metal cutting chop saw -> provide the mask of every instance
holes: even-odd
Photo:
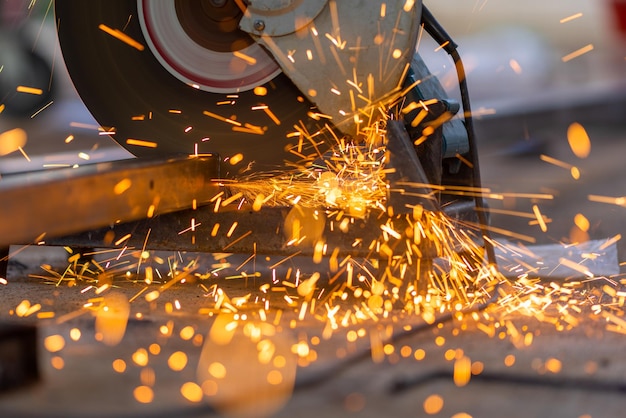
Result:
[[[297,143],[298,128],[318,134],[316,140],[326,149],[334,143],[323,140],[327,129],[358,139],[373,118],[380,118],[379,105],[397,100],[404,91],[405,105],[421,103],[422,108],[403,114],[412,136],[421,136],[424,126],[441,115],[452,115],[453,104],[446,100],[445,92],[415,53],[425,14],[420,1],[312,0],[137,0],[101,0],[95,1],[57,0],[55,6],[61,47],[72,79],[87,107],[117,142],[139,157],[200,153],[218,153],[223,159],[241,153],[243,157],[231,174],[251,164],[255,171],[275,169],[300,157],[292,152]],[[423,157],[421,161],[434,160],[430,166],[451,162],[449,172],[456,171],[460,156],[470,152],[468,139],[459,119],[443,125],[444,116],[438,123],[445,126],[440,150]],[[441,40],[453,46],[450,39]]]
[[[191,219],[192,228],[204,215],[194,210],[220,190],[216,180],[261,172],[286,170],[311,164],[315,158],[327,154],[340,138],[359,145],[377,119],[387,128],[390,173],[387,177],[390,193],[388,203],[397,215],[420,203],[458,218],[485,225],[481,197],[438,194],[430,186],[449,185],[470,189],[479,187],[478,165],[463,68],[454,43],[420,0],[377,1],[363,0],[55,0],[55,8],[61,49],[75,88],[104,131],[138,158],[122,164],[47,175],[43,182],[34,182],[29,195],[57,196],[45,201],[58,201],[59,188],[65,188],[67,199],[38,216],[21,217],[19,208],[7,209],[2,246],[65,237],[60,243],[96,247],[112,245],[119,236],[133,235],[127,244],[146,247],[146,230],[155,249],[244,252],[286,253],[283,236],[276,231],[282,227],[285,211],[279,208],[266,208],[260,213],[240,211],[207,214],[206,224],[238,222],[239,228],[255,233],[241,236],[224,231],[195,239],[178,238]],[[464,117],[455,116],[462,106],[449,99],[441,85],[416,52],[418,40],[425,30],[453,57],[459,76]],[[371,254],[366,248],[350,245],[356,237],[327,230],[325,239],[348,254]],[[364,219],[354,234],[377,234],[376,219]],[[23,186],[5,190],[6,201],[20,200]],[[79,190],[97,190],[85,198]]]

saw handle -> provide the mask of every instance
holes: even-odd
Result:
[[[475,132],[471,110],[465,70],[459,53],[457,49],[458,45],[454,42],[450,36],[435,18],[425,5],[422,5],[422,12],[421,17],[424,28],[427,32],[451,57],[454,62],[459,84],[461,95],[462,105],[465,116],[465,127],[467,132],[469,145],[469,154],[472,165],[472,187],[479,191],[482,188]],[[485,202],[480,192],[475,198],[475,204],[482,235],[485,237],[484,244],[488,262],[497,268],[497,262],[495,254],[495,250],[490,239],[490,231],[488,225],[488,220],[486,215],[487,209]]]
[[[452,39],[450,36],[435,18],[425,5],[422,6],[421,20],[425,30],[448,54],[452,55],[458,46]]]

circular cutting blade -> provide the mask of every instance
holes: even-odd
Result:
[[[307,117],[312,106],[282,72],[271,57],[237,27],[242,12],[233,1],[215,0],[176,0],[170,1],[148,0],[92,0],[88,1],[56,0],[55,5],[60,43],[69,73],[80,96],[97,121],[106,129],[110,129],[112,138],[138,157],[163,156],[200,153],[218,153],[225,162],[221,174],[227,176],[250,170],[256,171],[275,169],[284,165],[285,161],[300,161],[314,141],[302,141],[302,134],[294,135],[296,125],[302,132],[315,132],[324,125]],[[318,152],[325,150],[316,137]]]

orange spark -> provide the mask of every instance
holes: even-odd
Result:
[[[567,62],[584,54],[593,50],[594,48],[593,44],[589,44],[585,46],[562,57],[562,62]]]
[[[117,29],[113,29],[103,24],[101,24],[97,27],[104,32],[123,42],[136,49],[140,51],[144,51],[144,46],[121,31]]]
[[[25,86],[19,85],[21,86],[17,86],[16,90],[17,92],[30,94],[37,95],[41,95],[43,94],[43,90],[39,88]]]
[[[568,127],[567,134],[568,142],[573,153],[579,158],[583,159],[589,156],[591,149],[591,144],[590,139],[585,129],[581,124],[577,123],[573,123]]]
[[[0,156],[4,156],[13,152],[21,149],[26,144],[27,140],[27,135],[26,131],[20,128],[16,128],[0,133]]]
[[[257,61],[255,58],[245,54],[240,51],[233,51],[233,55],[236,57],[241,59],[248,63],[250,65],[255,65]]]
[[[237,126],[242,126],[242,124],[241,123],[231,119],[222,116],[205,110],[203,113],[205,115],[221,121],[224,122]]]
[[[547,232],[547,227],[543,216],[540,211],[538,206],[537,205],[533,205],[533,211],[535,215],[542,232]]]
[[[583,16],[583,12],[579,12],[564,18],[560,19],[559,23],[565,23],[574,20]]]
[[[158,144],[155,142],[137,139],[129,138],[125,141],[128,145],[132,145],[150,148],[157,148]]]

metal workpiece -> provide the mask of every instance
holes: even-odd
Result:
[[[410,139],[403,122],[391,119],[387,124],[387,146],[388,160],[387,167],[393,171],[387,174],[386,179],[390,186],[388,200],[388,205],[392,207],[395,213],[411,213],[413,207],[421,204],[428,210],[438,210],[438,204],[433,191],[429,186],[429,180],[415,151],[414,146]]]
[[[215,213],[212,208],[207,206],[196,210],[188,210],[159,216],[134,222],[118,224],[96,230],[47,241],[47,245],[60,245],[78,248],[106,248],[117,247],[115,241],[127,236],[122,245],[130,248],[152,250],[179,251],[214,253],[229,253],[275,255],[291,255],[312,256],[316,253],[315,245],[307,241],[299,244],[292,241],[285,231],[285,220],[292,207],[266,207],[257,212],[247,208],[239,209],[225,209]],[[325,255],[329,256],[336,250],[338,256],[370,257],[378,258],[377,247],[370,245],[381,238],[383,221],[374,217],[364,219],[354,219],[343,232],[340,228],[340,222],[327,220],[320,241],[326,245],[327,250]],[[393,224],[396,229],[403,232],[408,225],[405,219],[396,219]],[[424,246],[425,257],[429,256],[426,244]]]
[[[185,251],[189,252],[282,255],[315,256],[315,244],[308,241],[301,243],[291,242],[285,222],[292,207],[265,207],[256,212],[247,206],[240,209],[228,207],[215,212],[210,205],[195,210],[191,209],[157,216],[132,222],[120,223],[107,227],[45,241],[47,245],[68,246],[75,248],[117,248],[125,247],[142,250]],[[364,219],[353,218],[347,228],[341,228],[338,220],[324,219],[324,227],[319,239],[326,247],[325,256],[330,256],[335,250],[337,256],[346,256],[379,258],[377,243],[383,243],[381,225],[390,226],[404,237],[411,224],[404,215],[390,219],[385,215],[380,217],[371,216]],[[469,201],[461,201],[444,206],[443,211],[452,223],[477,223],[474,208]],[[418,245],[423,258],[434,258],[438,255],[432,243],[424,240]],[[320,216],[324,216],[320,209]]]
[[[88,165],[75,168],[66,168],[6,176],[0,181],[0,248],[15,244],[27,244],[47,240],[54,237],[99,228],[119,222],[125,222],[188,208],[206,201],[218,192],[219,184],[212,180],[218,177],[218,156],[204,156],[154,160],[148,159],[134,159]]]

